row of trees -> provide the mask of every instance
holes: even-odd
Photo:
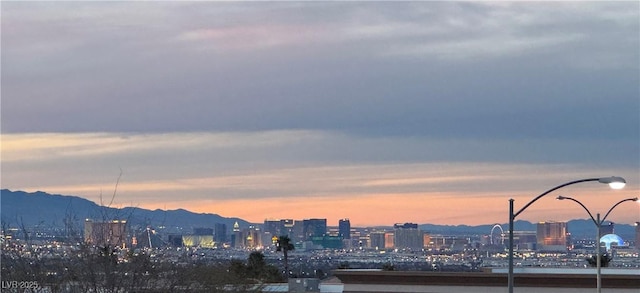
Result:
[[[263,284],[286,281],[285,277],[277,267],[267,264],[261,252],[252,252],[246,261],[235,260],[210,262],[190,262],[187,257],[179,262],[158,261],[146,253],[126,252],[122,257],[122,251],[110,246],[92,247],[84,245],[67,255],[40,257],[36,253],[27,254],[17,249],[9,249],[11,245],[2,247],[1,263],[2,281],[28,281],[36,283],[42,287],[48,287],[53,292],[259,292]]]

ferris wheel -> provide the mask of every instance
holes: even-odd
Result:
[[[497,244],[504,245],[504,238],[505,234],[500,224],[495,224],[492,228],[490,234],[490,244],[495,245]],[[501,231],[500,232],[499,234],[496,233],[495,235],[494,233],[497,229]]]

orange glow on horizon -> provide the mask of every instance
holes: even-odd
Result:
[[[266,219],[290,219],[299,220],[313,218],[327,218],[329,226],[336,226],[339,219],[349,218],[353,226],[386,226],[404,222],[457,225],[477,225],[508,222],[508,196],[504,195],[464,197],[452,194],[377,194],[365,196],[282,198],[228,200],[222,201],[200,201],[155,203],[143,205],[147,208],[174,209],[168,207],[176,205],[193,212],[218,214],[224,217],[237,217],[253,223],[261,223]],[[585,219],[589,216],[580,206],[557,201],[554,196],[549,195],[528,208],[517,220],[526,220],[533,222],[551,220],[565,221],[572,219]],[[640,220],[640,203],[629,203],[617,207],[607,220],[630,218],[629,223]],[[621,195],[617,194],[609,198],[584,195],[584,201],[593,213],[605,213],[607,209],[598,210],[599,206],[610,208]],[[522,207],[527,202],[524,197],[517,197],[516,202],[516,210]]]
[[[116,201],[112,207],[134,206],[139,208],[168,210],[183,209],[198,213],[211,213],[226,217],[237,217],[253,223],[261,223],[266,219],[290,219],[299,220],[311,218],[326,218],[330,226],[337,225],[338,219],[349,218],[354,226],[367,226],[388,225],[405,222],[456,225],[476,225],[502,223],[508,223],[508,200],[513,197],[516,212],[535,197],[534,192],[524,192],[520,195],[514,196],[513,191],[501,192],[476,192],[372,193],[327,194],[321,196],[304,194],[288,197],[279,197],[224,199],[205,199],[181,195],[191,191],[182,187],[195,183],[200,187],[205,179],[190,179],[170,182],[149,182],[127,183],[118,187]],[[606,185],[595,183],[589,186],[585,184],[579,188],[567,187],[547,195],[527,208],[516,220],[526,220],[532,222],[552,220],[563,221],[574,219],[588,219],[588,215],[580,206],[572,202],[555,200],[558,195],[570,196],[580,200],[595,216],[598,212],[603,216],[613,204],[622,199],[636,197],[640,192],[638,185],[629,185],[622,190],[611,190]],[[95,195],[95,190],[100,190],[99,186],[89,185],[63,186],[40,189],[24,190],[28,192],[44,190],[52,194],[75,194],[100,204],[99,195]],[[640,203],[626,202],[617,207],[607,219],[618,223],[632,223],[640,221]],[[234,176],[215,179],[226,183],[240,180]],[[105,188],[103,200],[108,202],[113,191]],[[172,191],[162,190],[165,186],[178,187]],[[263,174],[253,176],[263,178]]]

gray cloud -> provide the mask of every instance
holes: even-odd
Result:
[[[640,147],[639,40],[637,3],[480,3],[415,2],[403,3],[287,3],[218,3],[208,2],[174,3],[121,2],[93,3],[7,3],[3,4],[2,33],[2,132],[7,133],[32,132],[117,132],[258,131],[288,129],[324,130],[365,137],[403,137],[473,142],[487,139],[521,147],[519,151],[506,157],[545,161],[588,160],[612,149],[627,151],[627,155],[616,152],[617,160],[637,164]],[[498,154],[448,146],[461,158],[500,159]],[[438,159],[415,152],[411,155],[395,154],[408,160]],[[343,158],[368,157],[366,151],[350,153]],[[528,143],[555,149],[528,147]]]
[[[492,165],[496,165],[496,172],[514,172],[519,169],[543,169],[542,166],[564,165],[559,173],[575,173],[577,169],[588,173],[603,172],[628,177],[633,182],[631,171],[637,169],[633,158],[626,155],[632,151],[607,140],[575,149],[575,144],[562,141],[487,141],[458,139],[438,140],[415,137],[411,138],[357,137],[336,133],[312,131],[271,131],[273,132],[136,134],[39,134],[3,135],[3,183],[7,186],[38,188],[49,186],[98,185],[113,181],[119,169],[124,169],[126,182],[171,182],[193,178],[210,178],[277,174],[287,170],[306,170],[306,175],[326,168],[318,177],[370,179],[385,175],[388,168],[391,175],[409,170],[413,177],[423,171],[423,178],[449,176],[447,165],[456,166],[454,174],[468,167],[465,174],[497,176],[489,172]],[[497,188],[491,184],[474,186],[475,191],[488,191]],[[311,179],[315,177],[296,173],[296,177]],[[434,173],[429,164],[443,169]],[[294,188],[295,192],[302,193],[312,191]],[[532,174],[509,174],[526,177]],[[466,188],[463,183],[456,188]],[[289,183],[296,186],[298,180]]]

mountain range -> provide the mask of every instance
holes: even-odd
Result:
[[[117,208],[102,206],[83,198],[75,196],[51,194],[39,191],[31,193],[1,189],[0,194],[0,214],[3,226],[17,227],[21,226],[30,227],[41,226],[61,229],[70,223],[80,228],[84,219],[102,220],[125,219],[130,224],[143,226],[150,225],[154,227],[164,226],[167,231],[191,233],[193,228],[210,227],[217,223],[225,224],[229,230],[236,221],[242,228],[252,224],[244,219],[223,217],[217,214],[191,212],[183,209],[171,210],[150,210],[134,207]],[[463,235],[475,234],[486,235],[490,233],[495,224],[474,226],[462,225],[446,225],[420,224],[420,229],[434,234]],[[595,225],[590,219],[578,219],[567,222],[568,229],[574,237],[580,237],[591,238],[596,234]],[[635,232],[635,227],[630,225],[615,224],[615,233],[619,235],[624,239],[631,239]],[[536,231],[536,224],[520,220],[514,223],[514,230],[519,231]],[[500,224],[502,229],[508,229],[508,224]]]
[[[150,210],[134,207],[117,208],[101,206],[89,200],[75,196],[51,194],[39,191],[32,193],[2,189],[0,193],[0,214],[3,225],[33,227],[38,226],[52,228],[63,228],[67,225],[72,224],[77,227],[83,227],[82,222],[86,219],[91,219],[96,221],[115,220],[126,220],[131,225],[138,225],[143,226],[150,225],[154,227],[165,226],[168,231],[191,233],[193,228],[206,227],[212,227],[217,223],[225,224],[230,230],[236,221],[242,228],[247,226],[251,223],[239,218],[227,218],[216,214],[204,213],[194,213],[183,209],[171,210]],[[182,232],[178,227],[183,228]]]

